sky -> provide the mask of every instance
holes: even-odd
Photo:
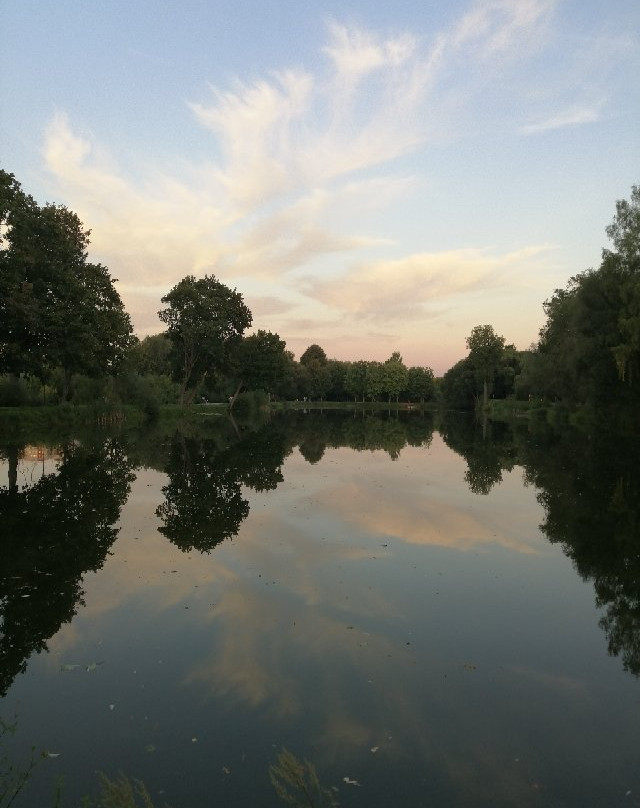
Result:
[[[186,275],[212,275],[241,294],[254,315],[252,330],[276,331],[298,358],[310,344],[319,343],[330,358],[383,360],[398,350],[407,365],[431,366],[438,376],[467,354],[466,339],[474,325],[488,324],[521,350],[536,341],[544,319],[543,302],[574,275],[599,264],[617,199],[627,198],[640,177],[640,3],[635,0],[400,0],[390,4],[359,0],[108,0],[1,0],[0,41],[0,162],[39,203],[65,204],[91,229],[90,260],[108,266],[139,338],[161,331],[161,297]]]

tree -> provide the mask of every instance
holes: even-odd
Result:
[[[477,388],[476,373],[469,355],[459,361],[444,374],[442,381],[442,395],[448,406],[457,409],[473,409]]]
[[[632,187],[630,201],[620,200],[616,202],[616,212],[613,222],[606,229],[606,233],[613,243],[617,253],[625,263],[633,265],[633,270],[637,272],[640,255],[640,184]],[[607,257],[610,253],[606,249],[603,253],[603,258]]]
[[[63,398],[70,398],[71,374],[78,373],[99,376],[112,372],[123,359],[132,341],[131,323],[106,268],[86,261],[90,235],[75,213],[62,206],[48,204],[40,207],[24,193],[13,175],[0,171],[0,222],[4,231],[0,239],[0,371],[30,374],[43,379],[50,369],[61,367],[63,372]]]
[[[242,388],[259,389],[271,393],[284,375],[287,368],[286,344],[277,334],[258,329],[257,333],[244,338],[238,343],[234,357],[235,373],[237,380],[237,385],[229,407],[232,408]]]
[[[306,349],[300,358],[300,370],[299,374],[300,382],[304,395],[313,400],[322,400],[331,386],[331,376],[327,364],[326,352],[318,344],[313,344]]]
[[[181,385],[181,403],[186,404],[191,403],[198,387],[209,372],[225,372],[229,369],[231,353],[240,341],[245,329],[251,325],[252,316],[240,293],[225,286],[213,276],[205,276],[198,280],[193,276],[186,276],[161,300],[168,306],[157,314],[168,327],[168,335],[173,345],[172,360],[175,375]]]
[[[412,367],[408,369],[406,385],[407,394],[410,400],[418,400],[422,403],[433,398],[435,390],[434,377],[433,370],[429,367]]]
[[[171,375],[170,357],[171,353],[171,342],[166,332],[162,332],[158,334],[147,336],[142,340],[133,345],[129,355],[132,368],[141,375]]]
[[[367,369],[368,363],[363,360],[359,360],[349,365],[345,378],[345,390],[357,400],[360,398],[364,402],[367,390]]]
[[[482,382],[483,388],[483,403],[485,410],[488,405],[488,386],[500,362],[505,342],[504,337],[497,335],[491,325],[480,325],[473,328],[470,335],[466,340],[470,358],[477,371],[478,377]]]
[[[401,393],[405,389],[407,380],[407,369],[403,362],[402,357],[398,351],[392,353],[391,357],[384,362],[383,369],[383,390],[388,396],[389,402],[393,396],[397,402]]]

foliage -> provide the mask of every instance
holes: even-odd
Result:
[[[300,358],[300,364],[309,366],[310,364],[317,363],[322,365],[327,363],[327,357],[325,352],[318,344],[312,344],[304,351]]]
[[[141,341],[137,341],[131,347],[128,358],[130,369],[141,375],[163,375],[170,376],[172,371],[171,362],[171,341],[166,331],[158,334],[147,336]]]
[[[448,406],[455,409],[472,409],[476,400],[477,392],[477,376],[475,368],[469,356],[458,362],[444,374],[442,382],[442,395]]]
[[[63,397],[66,401],[71,395],[70,382],[73,372],[97,376],[113,372],[122,362],[131,344],[132,326],[107,269],[103,265],[86,262],[89,236],[76,214],[63,206],[47,205],[41,207],[23,192],[13,175],[0,170],[0,222],[4,230],[0,245],[0,372],[33,374],[44,381],[53,367],[63,369]]]
[[[167,332],[172,344],[172,364],[174,375],[181,383],[181,403],[191,403],[204,377],[211,372],[225,372],[229,367],[231,353],[252,321],[251,313],[244,303],[240,293],[225,286],[213,276],[205,276],[198,280],[193,276],[186,276],[161,300],[168,306],[159,312],[159,317],[167,326]]]
[[[284,748],[278,756],[277,763],[269,767],[270,780],[279,798],[285,802],[298,808],[334,808],[338,805],[331,791],[321,786],[315,767],[312,763],[306,760],[302,762]]]
[[[311,400],[323,400],[331,386],[332,379],[325,352],[319,345],[313,344],[307,348],[300,358],[298,369],[298,382],[302,395]]]
[[[572,277],[565,289],[558,289],[543,305],[547,320],[540,332],[540,341],[533,357],[527,361],[527,380],[533,394],[574,405],[585,405],[595,410],[623,415],[636,411],[640,396],[640,190],[634,185],[630,201],[618,201],[613,223],[606,230],[618,252],[604,250],[601,265]]]
[[[488,401],[488,387],[492,381],[502,357],[505,341],[504,337],[497,335],[491,325],[480,325],[474,327],[466,341],[469,352],[469,358],[476,372],[478,382],[482,385],[484,407],[486,408]]]
[[[429,367],[410,367],[407,372],[406,387],[407,397],[412,401],[419,401],[423,403],[433,399],[435,395],[435,387],[433,370]]]
[[[286,344],[277,334],[258,329],[258,332],[242,339],[237,345],[232,360],[237,381],[235,393],[230,403],[232,408],[242,387],[271,393],[275,388],[287,370],[287,358],[285,350]]]
[[[399,352],[393,352],[389,359],[386,360],[382,368],[382,392],[387,394],[389,402],[393,398],[398,401],[401,393],[405,390],[407,382],[408,371]]]

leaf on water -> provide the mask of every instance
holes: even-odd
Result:
[[[149,744],[145,746],[145,752],[150,753],[152,753],[156,751],[156,749],[155,745],[151,744]]]
[[[65,672],[74,670],[79,668],[82,666],[79,664],[65,664],[61,666],[60,670]]]
[[[476,666],[470,663],[465,663],[463,666],[464,668],[468,670],[473,671],[477,669]]]

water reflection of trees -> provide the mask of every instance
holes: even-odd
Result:
[[[166,469],[170,481],[162,488],[166,500],[156,510],[163,523],[160,532],[182,550],[208,552],[221,542],[236,535],[242,523],[249,513],[249,504],[242,492],[243,484],[258,491],[273,489],[282,479],[281,468],[286,452],[281,440],[271,440],[264,434],[256,435],[221,449],[213,438],[186,437],[178,432],[172,439]]]
[[[324,412],[295,413],[287,417],[294,440],[293,446],[297,444],[302,455],[311,463],[319,462],[327,448],[349,447],[357,451],[384,451],[395,461],[406,446],[428,447],[432,440],[434,424],[432,415],[407,412],[368,412],[364,410],[342,411],[328,410]]]
[[[468,466],[464,479],[473,493],[487,495],[493,487],[502,481],[502,471],[513,469],[515,450],[512,434],[507,424],[497,423],[478,423],[467,415],[454,412],[444,413],[439,429],[446,444],[454,451],[464,457]]]
[[[523,468],[525,481],[537,488],[537,497],[546,512],[541,529],[551,542],[560,544],[580,575],[594,585],[597,605],[604,611],[600,623],[607,636],[609,654],[621,657],[626,670],[640,677],[640,470],[636,461],[640,454],[640,440],[598,433],[587,435],[568,428],[557,432],[544,425],[519,424],[514,428],[504,424],[494,424],[488,428],[470,419],[448,416],[443,419],[442,433],[446,443],[466,460],[468,467],[465,477],[472,491],[485,495],[501,478],[502,472],[518,465]]]
[[[526,445],[525,466],[527,479],[539,488],[538,499],[545,508],[546,518],[541,527],[551,542],[560,544],[582,577],[593,582],[598,606],[605,611],[599,623],[607,634],[609,654],[621,657],[625,668],[636,676],[640,675],[640,471],[637,464],[640,448],[640,441],[598,433],[590,436],[566,432],[552,439],[529,441]]]
[[[183,551],[209,552],[223,541],[236,535],[249,513],[249,504],[242,491],[242,485],[257,491],[273,490],[282,480],[282,463],[295,446],[309,463],[318,463],[327,449],[348,446],[360,451],[382,449],[395,459],[406,445],[428,446],[432,438],[433,422],[422,417],[400,418],[353,412],[321,412],[296,412],[273,417],[269,422],[231,430],[228,423],[220,422],[215,431],[204,434],[176,432],[171,439],[163,467],[169,479],[163,490],[165,500],[156,511],[163,523],[160,532]]]
[[[9,485],[0,489],[0,646],[0,694],[4,694],[17,674],[24,670],[30,654],[47,649],[47,640],[57,632],[62,624],[71,620],[82,601],[82,577],[86,572],[100,569],[117,534],[116,521],[127,496],[132,478],[131,467],[120,445],[112,439],[94,445],[66,444],[61,447],[61,457],[56,473],[45,474],[31,486],[18,488],[15,471],[22,446],[5,446],[2,453],[9,461]]]

